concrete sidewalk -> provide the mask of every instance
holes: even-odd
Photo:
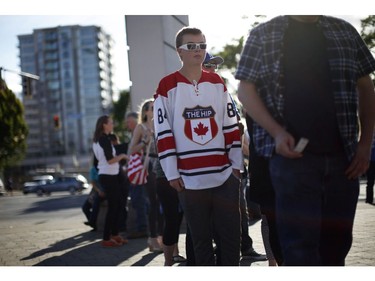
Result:
[[[89,227],[83,225],[82,221],[73,220],[68,222],[61,222],[56,218],[56,225],[47,229],[36,226],[31,229],[27,226],[17,226],[17,232],[8,229],[3,231],[0,236],[0,266],[7,266],[163,266],[164,260],[163,254],[157,254],[149,252],[146,238],[130,240],[128,244],[119,248],[109,249],[100,247],[101,233],[89,231]],[[361,185],[361,194],[359,199],[355,221],[353,245],[346,261],[347,266],[375,266],[375,205],[364,204],[364,187]],[[260,253],[265,253],[260,228],[261,221],[257,221],[248,229],[254,242],[254,249]],[[268,266],[267,261],[242,260],[240,266]],[[181,233],[179,243],[180,254],[185,256],[185,233]]]

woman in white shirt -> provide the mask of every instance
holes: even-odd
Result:
[[[116,155],[116,151],[109,138],[109,134],[113,131],[113,122],[112,118],[106,115],[104,115],[98,118],[93,139],[94,165],[98,168],[99,174],[99,182],[105,191],[108,207],[104,226],[102,246],[105,247],[117,247],[127,243],[128,241],[119,235],[119,222],[121,190],[119,174],[120,170],[119,162],[123,159],[127,159],[127,154],[122,154]]]

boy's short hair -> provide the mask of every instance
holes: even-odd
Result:
[[[176,49],[182,45],[183,40],[183,36],[187,34],[198,35],[202,34],[205,37],[201,30],[197,28],[193,27],[184,27],[178,31],[176,35],[175,41],[175,45]]]

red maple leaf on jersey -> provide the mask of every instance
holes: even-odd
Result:
[[[208,133],[208,127],[203,125],[201,122],[197,125],[198,126],[194,128],[194,132],[199,136],[202,136],[206,135],[207,131]]]

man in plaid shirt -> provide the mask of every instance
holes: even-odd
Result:
[[[359,176],[365,173],[368,167],[375,116],[375,99],[374,86],[369,75],[375,70],[375,60],[357,32],[350,24],[341,19],[325,16],[279,16],[253,29],[250,34],[244,47],[235,77],[240,81],[238,92],[239,98],[248,113],[255,120],[253,136],[257,154],[269,159],[271,177],[276,197],[276,210],[278,227],[285,265],[344,265],[346,256],[351,247],[353,223],[359,191]],[[297,142],[302,138],[307,139],[308,143],[303,152],[295,149]]]

